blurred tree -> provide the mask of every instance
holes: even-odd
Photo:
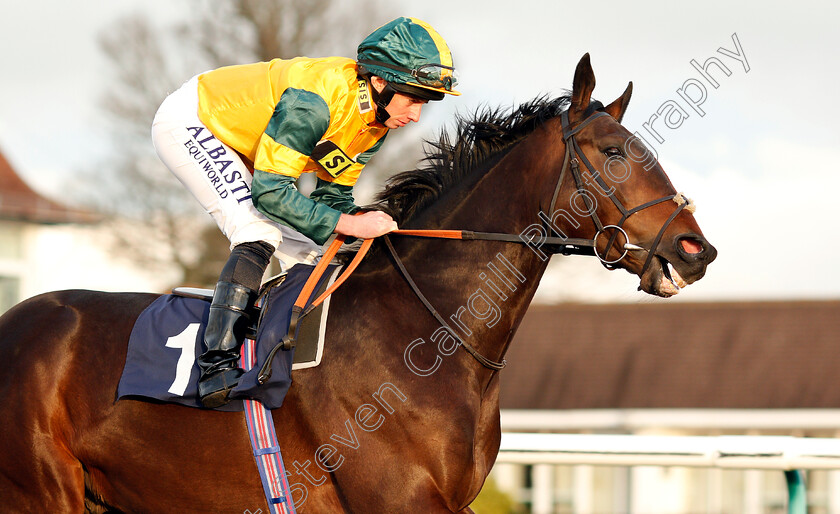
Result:
[[[195,285],[213,286],[227,257],[228,242],[197,203],[159,161],[151,144],[150,125],[155,112],[166,95],[196,73],[226,65],[269,60],[276,57],[339,55],[354,57],[356,45],[366,34],[395,16],[377,0],[361,0],[349,5],[339,0],[232,0],[227,2],[192,0],[188,5],[186,21],[164,28],[155,27],[145,16],[133,15],[119,20],[100,35],[100,46],[108,60],[113,76],[103,96],[102,106],[111,121],[108,131],[113,139],[113,155],[89,178],[99,185],[82,199],[112,216],[114,232],[118,239],[117,252],[146,268],[170,268],[173,264],[180,269],[183,281]],[[400,134],[389,135],[389,143],[368,166],[356,191],[373,191],[370,182],[381,183],[388,174],[414,166],[421,153],[419,141],[404,141]],[[304,181],[301,190],[313,187]],[[365,203],[368,198],[356,196]]]

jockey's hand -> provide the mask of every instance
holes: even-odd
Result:
[[[335,229],[336,233],[358,238],[361,239],[368,239],[377,237],[398,229],[397,224],[390,215],[381,211],[369,211],[362,214],[355,215],[341,214]]]

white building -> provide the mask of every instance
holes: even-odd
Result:
[[[152,273],[113,256],[108,230],[102,228],[101,219],[94,213],[71,208],[44,197],[30,188],[0,153],[0,314],[22,300],[46,291],[73,288],[79,288],[112,291],[160,291],[177,278],[171,274]]]

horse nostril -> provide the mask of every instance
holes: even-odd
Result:
[[[686,238],[679,241],[683,250],[688,254],[700,254],[703,250],[703,246],[697,240],[691,239]]]
[[[698,234],[683,234],[675,239],[674,244],[674,248],[680,257],[689,262],[699,261],[705,263],[709,263],[715,259],[717,253],[714,247],[706,241],[704,237]]]

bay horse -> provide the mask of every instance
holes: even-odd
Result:
[[[378,243],[349,280],[333,295],[324,360],[318,367],[298,370],[284,403],[273,415],[298,510],[305,513],[467,512],[495,461],[500,440],[498,367],[532,298],[549,259],[549,240],[589,240],[605,265],[639,275],[641,290],[664,297],[701,278],[716,253],[658,163],[632,158],[631,133],[620,125],[633,85],[606,107],[590,98],[596,82],[587,53],[577,64],[571,93],[554,100],[539,98],[510,111],[482,110],[472,120],[460,119],[455,137],[442,135],[419,170],[396,175],[380,195],[378,207],[395,213],[402,228],[461,229],[522,235],[521,245],[504,240],[466,241],[390,236],[394,249],[416,284],[449,325],[448,331],[425,308],[396,266],[395,258]],[[267,507],[241,413],[219,412],[130,399],[114,400],[135,318],[158,296],[144,293],[108,293],[76,290],[47,293],[22,302],[0,317],[0,423],[0,499],[4,512],[256,512]],[[484,361],[463,350],[451,331],[458,333]],[[606,169],[618,158],[624,171]]]

